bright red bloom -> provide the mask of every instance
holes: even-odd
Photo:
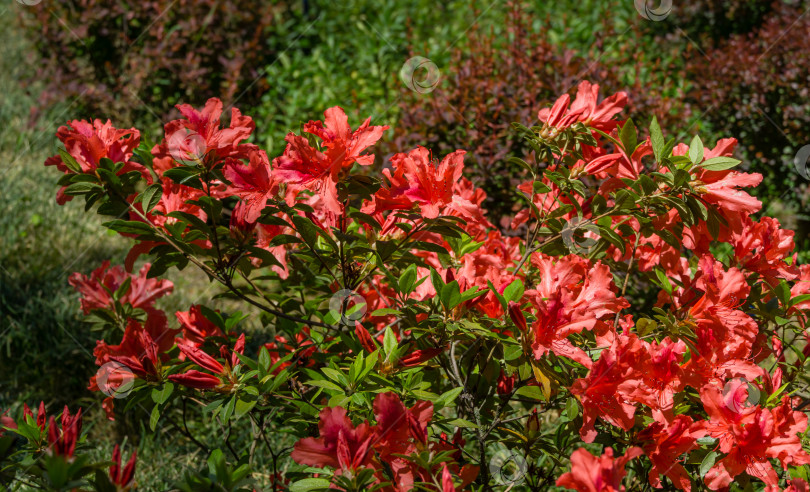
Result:
[[[199,347],[209,338],[217,337],[224,338],[225,334],[217,325],[210,321],[202,314],[200,305],[192,305],[187,312],[177,311],[175,315],[180,323],[182,331],[182,339]]]
[[[392,161],[398,158],[402,160],[398,165],[404,166],[406,175],[412,180],[412,185],[403,193],[413,202],[419,204],[422,214],[427,218],[436,218],[442,209],[454,201],[454,186],[461,176],[463,169],[463,157],[466,151],[458,150],[445,156],[438,165],[431,160],[429,151],[423,147],[419,147],[407,154],[402,154],[392,157]]]
[[[630,447],[622,457],[614,458],[612,448],[607,448],[601,456],[596,457],[583,448],[577,449],[571,456],[572,469],[558,478],[556,485],[581,492],[617,492],[625,490],[622,481],[626,474],[625,466],[630,460],[644,454],[639,447]]]
[[[300,440],[294,445],[294,449],[291,454],[291,458],[298,463],[318,467],[332,467],[339,471],[350,470],[369,465],[373,456],[369,449],[376,434],[369,423],[365,422],[355,427],[346,415],[346,410],[340,407],[331,408],[327,407],[320,412],[319,432],[320,438],[305,438]]]
[[[810,456],[803,450],[800,436],[807,430],[807,417],[804,413],[793,410],[790,399],[786,396],[779,407],[771,409],[754,406],[747,407],[739,401],[748,399],[748,384],[739,384],[728,391],[713,385],[704,387],[701,391],[701,400],[710,419],[706,427],[707,435],[719,439],[718,449],[725,454],[706,475],[706,482],[710,489],[716,490],[727,487],[736,476],[744,472],[763,481],[767,486],[778,486],[778,478],[768,459],[773,458],[779,460],[784,469],[810,463]]]
[[[801,265],[799,268],[799,275],[797,281],[791,288],[790,295],[791,293],[791,298],[806,294],[810,294],[810,265]],[[810,309],[810,300],[809,300],[798,303],[792,307],[793,311],[807,310]]]
[[[64,458],[70,458],[74,455],[76,444],[81,434],[82,426],[82,412],[81,408],[77,411],[75,415],[71,416],[68,407],[65,405],[61,419],[61,429],[56,425],[55,418],[51,415],[48,425],[48,434],[49,452]]]
[[[592,362],[590,358],[582,349],[576,347],[568,340],[568,336],[586,329],[599,332],[607,330],[601,319],[612,317],[622,309],[629,306],[626,300],[616,296],[609,268],[599,262],[592,266],[587,260],[571,255],[561,258],[553,258],[539,253],[532,256],[531,263],[538,269],[541,281],[534,290],[527,291],[526,295],[535,310],[536,321],[532,325],[532,348],[537,359],[549,352],[572,359],[590,368]]]
[[[224,346],[220,346],[220,352],[225,361],[224,365],[201,349],[194,343],[181,338],[176,339],[176,344],[182,353],[191,361],[214,374],[209,374],[193,369],[180,374],[175,374],[168,376],[169,380],[188,387],[199,389],[212,389],[220,386],[230,381],[233,368],[240,362],[237,354],[244,354],[245,337],[244,333],[239,336],[232,350]]]
[[[599,85],[583,80],[579,85],[576,98],[569,108],[570,98],[567,94],[560,97],[551,108],[544,108],[539,111],[538,117],[544,124],[544,130],[547,136],[553,137],[576,122],[580,122],[609,133],[619,123],[612,118],[621,111],[627,103],[628,99],[626,92],[619,92],[598,103]],[[548,128],[556,130],[549,132]]]
[[[2,437],[6,429],[17,429],[17,425],[14,420],[7,415],[7,411],[3,411],[5,412],[0,413],[0,437]]]
[[[255,151],[250,153],[250,158],[247,166],[236,160],[231,160],[225,165],[224,176],[231,183],[228,187],[227,193],[237,196],[244,201],[245,206],[239,209],[242,214],[243,220],[249,223],[254,223],[258,219],[268,200],[274,197],[279,189],[273,179],[269,161],[264,151]]]
[[[769,217],[762,217],[759,222],[755,222],[747,216],[743,220],[743,228],[741,232],[732,233],[732,239],[731,243],[734,249],[734,255],[737,265],[743,270],[760,274],[770,285],[777,285],[779,279],[794,280],[798,277],[799,269],[793,264],[786,263],[794,248],[794,232],[789,230],[781,229],[779,221]]]
[[[38,408],[38,412],[35,421],[36,425],[41,429],[39,430],[44,430],[47,422],[47,418],[44,401],[41,401]],[[32,410],[24,403],[23,413],[25,420],[34,420],[34,416]]]
[[[388,126],[370,126],[370,117],[355,132],[349,127],[347,117],[342,108],[336,106],[325,111],[325,124],[319,121],[311,121],[304,126],[304,131],[320,137],[322,141],[320,150],[313,148],[305,137],[290,133],[286,138],[288,144],[283,155],[273,160],[275,180],[288,183],[288,202],[292,201],[301,189],[305,189],[318,193],[323,200],[326,209],[335,213],[341,213],[342,208],[337,197],[337,185],[344,177],[347,171],[355,162],[364,166],[372,164],[375,156],[362,153],[378,141]]]
[[[118,491],[123,492],[130,490],[135,486],[134,479],[134,475],[137,458],[137,451],[133,451],[125,467],[121,469],[121,455],[119,445],[115,444],[112,459],[113,463],[109,470],[109,474],[112,484],[116,485]]]
[[[133,171],[139,171],[150,184],[152,179],[148,171],[144,166],[130,160],[140,141],[140,133],[135,128],[125,129],[118,129],[112,126],[110,119],[105,123],[97,119],[91,123],[84,120],[72,120],[57,130],[57,137],[64,145],[67,153],[74,158],[84,174],[94,174],[102,158],[108,158],[115,163],[123,162],[124,166],[118,171],[118,175]],[[67,174],[76,174],[63,161],[60,155],[49,157],[45,162],[46,166],[54,165],[59,170]],[[71,200],[72,196],[63,194],[66,187],[62,187],[57,194],[57,202],[61,205]]]
[[[443,464],[442,473],[442,492],[455,492],[455,487],[453,481],[452,475],[445,464]]]
[[[226,158],[247,159],[250,153],[258,149],[255,145],[244,143],[250,136],[255,127],[252,118],[242,115],[238,109],[232,108],[229,128],[220,128],[220,119],[223,108],[222,100],[211,98],[206,103],[203,109],[198,111],[188,104],[181,104],[176,107],[185,118],[168,122],[164,127],[165,139],[151,150],[154,157],[154,168],[160,176],[166,170],[181,164],[200,164],[210,169]]]
[[[355,335],[357,336],[360,343],[367,352],[372,353],[377,350],[377,346],[373,340],[372,336],[364,326],[358,321],[355,328]]]
[[[630,430],[635,424],[634,418],[636,406],[629,402],[627,395],[622,393],[621,389],[640,385],[643,378],[641,371],[643,359],[648,356],[645,346],[635,335],[618,335],[613,345],[608,349],[602,351],[599,358],[593,365],[587,377],[576,379],[569,391],[579,399],[583,409],[583,424],[580,430],[580,437],[587,443],[593,442],[598,434],[594,426],[599,418],[626,431]]]
[[[663,422],[672,420],[674,416],[674,395],[684,388],[682,363],[686,345],[683,341],[673,342],[667,337],[659,343],[655,342],[651,343],[642,342],[647,349],[648,354],[642,357],[640,370],[641,379],[633,379],[622,385],[620,389],[623,395],[634,401],[644,404],[652,409],[652,414],[656,421]]]
[[[129,279],[131,283],[119,300],[121,304],[129,304],[134,308],[149,310],[153,309],[156,299],[171,293],[173,289],[173,285],[171,281],[163,279],[147,278],[150,264],[144,264],[137,275],[128,273],[119,264],[110,268],[110,260],[105,260],[100,267],[93,271],[89,277],[77,272],[70,275],[69,284],[82,294],[81,305],[84,314],[88,314],[94,309],[114,309],[114,303],[113,294]]]
[[[705,435],[705,422],[693,422],[691,418],[685,415],[678,415],[667,425],[657,421],[638,434],[638,440],[646,441],[643,447],[645,453],[653,463],[649,476],[650,483],[657,488],[662,487],[660,475],[665,475],[672,481],[675,486],[688,492],[691,490],[691,482],[688,474],[681,463],[680,456],[690,451],[696,447],[696,440]]]

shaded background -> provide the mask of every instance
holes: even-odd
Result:
[[[337,103],[348,112],[353,127],[370,115],[374,123],[393,126],[376,149],[380,163],[390,154],[424,144],[440,155],[458,148],[467,149],[467,175],[490,194],[487,207],[496,223],[513,213],[509,196],[520,174],[505,161],[528,152],[510,130],[510,122],[534,123],[538,111],[585,78],[602,84],[604,94],[626,89],[631,99],[630,113],[640,127],[656,114],[667,134],[688,142],[698,131],[707,145],[729,135],[739,139],[744,168],[766,176],[754,193],[765,203],[764,211],[795,231],[800,263],[808,258],[807,179],[804,146],[810,144],[810,5],[803,1],[704,0],[676,3],[659,21],[642,17],[631,0],[481,1],[370,0],[281,2],[260,0],[82,1],[18,0],[0,6],[0,95],[0,379],[0,408],[45,400],[54,409],[65,403],[93,408],[87,424],[105,445],[98,456],[108,456],[114,438],[138,441],[140,459],[138,481],[144,489],[165,489],[192,460],[203,460],[168,427],[153,435],[144,432],[138,408],[127,419],[108,424],[86,385],[95,368],[92,353],[96,338],[79,319],[78,297],[66,283],[71,272],[87,273],[106,259],[121,263],[128,242],[99,228],[99,220],[75,201],[58,208],[54,199],[58,175],[41,163],[56,150],[55,128],[74,118],[110,118],[117,127],[137,126],[150,141],[161,139],[161,124],[177,114],[174,105],[183,101],[199,107],[210,97],[219,97],[256,119],[254,142],[267,149],[271,158],[283,150],[283,136]],[[210,297],[204,278],[174,272],[175,292],[159,307],[171,311]],[[405,60],[418,55],[430,60],[440,75],[437,86],[413,92],[399,76]],[[212,426],[194,430],[215,438],[217,430]]]

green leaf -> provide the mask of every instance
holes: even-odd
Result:
[[[398,286],[400,293],[407,294],[411,294],[417,275],[417,268],[415,264],[411,264],[407,269],[405,269],[402,273],[400,278],[398,282]]]
[[[141,196],[141,200],[143,205],[144,212],[150,212],[159,202],[162,196],[162,185],[156,183],[151,185],[145,189]]]
[[[78,163],[73,156],[72,156],[64,149],[60,148],[58,151],[60,155],[62,161],[68,169],[76,173],[81,173],[83,172],[81,167]]]
[[[689,150],[689,157],[693,164],[699,164],[703,161],[704,151],[704,146],[699,136],[695,135],[690,145]]]
[[[235,402],[234,415],[236,418],[240,418],[247,413],[257,404],[257,400],[255,398],[251,399],[244,399],[240,398]]]
[[[788,306],[790,302],[790,288],[784,279],[783,279],[774,289],[778,299],[783,306]]]
[[[293,483],[290,487],[290,492],[303,492],[324,490],[330,488],[331,484],[330,480],[319,478],[307,478]]]
[[[628,118],[625,124],[621,129],[620,138],[627,154],[632,155],[638,143],[637,130],[633,121],[632,118]]]
[[[391,326],[387,327],[384,335],[383,344],[383,349],[386,355],[390,355],[394,350],[397,346],[398,343],[396,337],[391,329]]]
[[[730,169],[737,166],[741,161],[737,159],[722,156],[709,159],[700,164],[700,167],[706,170],[711,171],[718,171]]]
[[[653,117],[650,127],[650,136],[654,154],[657,162],[661,162],[665,156],[663,155],[665,144],[664,137],[656,117]]]
[[[149,424],[150,430],[154,431],[157,425],[160,415],[160,405],[156,404],[151,412]]]
[[[707,473],[714,465],[719,454],[715,451],[711,451],[705,456],[700,465],[699,471],[700,477],[704,477]]]
[[[520,279],[516,279],[511,283],[504,289],[503,296],[507,302],[510,301],[519,301],[522,297],[525,289],[523,283]]]
[[[442,394],[434,403],[438,408],[450,406],[456,400],[463,390],[463,388],[459,387],[458,388],[454,388]]]
[[[457,281],[453,280],[442,287],[440,294],[440,299],[447,310],[453,310],[461,301],[460,287]]]
[[[152,400],[157,404],[160,405],[166,402],[173,392],[174,386],[172,382],[166,382],[160,389],[156,388],[152,389],[151,396]]]
[[[667,276],[661,268],[655,267],[655,273],[662,287],[668,294],[672,294],[672,284]]]

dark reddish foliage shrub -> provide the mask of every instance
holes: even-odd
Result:
[[[75,0],[59,2],[45,2],[20,10],[21,21],[28,27],[36,48],[43,60],[37,78],[46,84],[41,97],[43,105],[57,101],[72,101],[75,97],[88,113],[120,114],[129,119],[168,114],[178,99],[203,101],[212,93],[222,94],[226,104],[238,99],[243,105],[257,102],[266,85],[265,80],[257,80],[261,71],[275,56],[265,43],[275,18],[283,3],[271,1],[230,0],[124,1]]]
[[[773,11],[760,28],[751,33],[735,35],[706,52],[705,57],[697,53],[689,57],[688,72],[694,84],[692,105],[703,107],[706,111],[703,117],[716,131],[725,133],[747,142],[747,147],[740,149],[754,169],[765,174],[765,186],[773,188],[772,193],[782,193],[791,186],[795,189],[803,177],[793,169],[793,158],[800,147],[810,143],[810,45],[810,16],[804,15],[807,5],[788,5],[777,1],[773,6]]]
[[[602,60],[601,54],[605,49],[601,39],[610,39],[615,33],[606,20],[591,55],[585,57],[554,45],[543,33],[532,31],[527,22],[530,18],[518,3],[513,3],[505,19],[506,42],[492,31],[475,26],[468,32],[468,45],[454,49],[449,67],[442,69],[443,82],[430,94],[417,94],[403,88],[400,120],[390,149],[424,144],[440,156],[462,146],[468,150],[465,160],[468,178],[488,193],[486,205],[493,219],[498,222],[514,214],[514,207],[520,207],[511,191],[520,181],[517,166],[506,162],[510,156],[526,157],[530,150],[512,128],[512,121],[528,126],[536,124],[538,110],[547,106],[561,93],[574,94],[576,83],[585,78],[601,85],[603,95],[622,90],[632,94],[630,109],[644,119],[656,115],[665,127],[680,112],[679,119],[685,115],[676,94],[668,95],[660,84],[647,83],[640,73],[642,66],[655,68],[659,62],[631,44],[611,48],[612,58]]]

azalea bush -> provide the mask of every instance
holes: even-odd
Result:
[[[598,86],[584,81],[573,102],[567,94],[539,112],[535,126],[514,125],[514,131],[533,151],[531,160],[514,159],[523,176],[516,193],[525,202],[505,233],[491,224],[482,205],[486,195],[464,177],[464,150],[436,156],[423,146],[395,154],[382,172],[374,173],[369,149],[389,128],[366,121],[354,130],[341,107],[333,107],[286,138],[286,150],[273,158],[249,141],[255,124],[235,108],[223,124],[221,101],[212,98],[202,109],[179,105],[183,119],[167,122],[162,140],[153,146],[135,128],[119,129],[108,121],[70,121],[56,133],[64,147],[45,163],[61,172],[57,201],[84,200],[85,207],[109,218],[105,227],[133,241],[126,263],[71,275],[89,326],[99,337],[94,353],[99,371],[88,383],[111,420],[140,408],[150,409],[146,430],[166,424],[179,439],[195,443],[208,461],[173,484],[180,490],[412,490],[573,489],[581,491],[663,488],[672,489],[807,490],[806,414],[806,317],[810,304],[810,269],[796,264],[792,234],[770,217],[754,218],[763,205],[745,191],[762,178],[736,170],[733,138],[707,148],[698,135],[685,144],[666,138],[655,119],[643,131],[621,113],[629,98],[622,92],[600,100]],[[111,461],[92,461],[80,408],[58,411],[40,406],[36,416],[28,407],[3,414],[0,443],[0,479],[59,489],[132,490],[139,481],[134,446],[115,449]],[[218,310],[208,301],[169,315],[156,306],[175,287],[162,276],[170,269],[199,268],[218,292]],[[220,440],[199,440],[193,432],[195,418],[220,426]]]

